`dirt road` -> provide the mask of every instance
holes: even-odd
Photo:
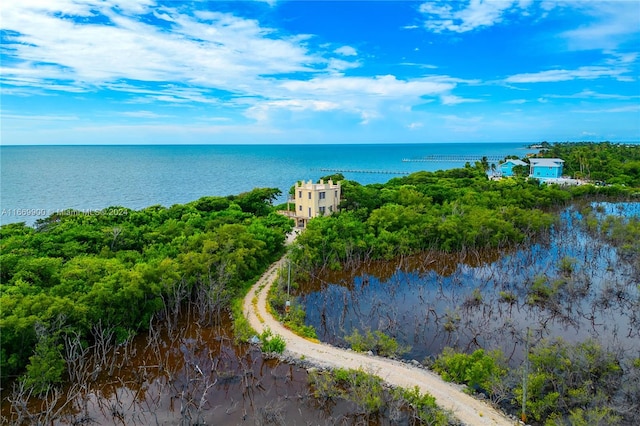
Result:
[[[267,326],[276,334],[281,335],[286,342],[286,354],[298,358],[302,357],[316,365],[328,368],[338,367],[355,369],[359,368],[377,375],[392,385],[406,387],[418,386],[423,393],[427,392],[435,397],[437,404],[442,408],[450,410],[459,420],[468,425],[502,425],[507,426],[517,424],[491,406],[464,393],[455,385],[445,382],[437,375],[425,369],[389,359],[349,351],[321,343],[314,343],[296,335],[271,316],[266,309],[266,301],[268,290],[275,279],[278,270],[284,263],[284,257],[272,265],[269,269],[251,289],[244,300],[243,311],[255,331],[262,332]]]

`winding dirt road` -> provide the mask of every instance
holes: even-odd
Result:
[[[365,371],[376,374],[392,385],[410,388],[417,385],[423,393],[427,392],[435,397],[438,406],[451,411],[456,418],[467,425],[499,425],[509,426],[517,424],[489,405],[462,392],[460,387],[443,381],[439,376],[427,370],[394,360],[349,351],[325,344],[311,342],[295,334],[285,327],[268,313],[266,307],[267,294],[271,285],[275,280],[278,269],[284,265],[284,257],[272,265],[250,290],[243,302],[243,313],[257,332],[262,332],[267,326],[275,333],[281,335],[286,342],[286,355],[307,360],[318,366],[328,368],[345,368],[356,369],[361,368]]]

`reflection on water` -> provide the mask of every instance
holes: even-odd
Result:
[[[446,345],[465,351],[471,351],[477,348],[502,349],[514,367],[520,364],[527,329],[531,330],[532,345],[543,338],[560,337],[572,343],[593,337],[609,350],[623,351],[630,356],[637,357],[640,350],[640,296],[638,263],[619,255],[617,250],[597,235],[587,233],[580,225],[581,215],[576,209],[568,209],[561,214],[561,220],[546,237],[508,253],[493,251],[471,252],[452,254],[429,252],[422,255],[393,262],[381,262],[363,266],[353,271],[324,275],[303,286],[301,298],[307,313],[307,323],[315,327],[321,340],[346,347],[343,337],[356,329],[380,330],[398,339],[402,344],[411,346],[411,350],[405,357],[419,359],[439,354]],[[640,217],[639,202],[612,206],[604,203],[606,212]]]
[[[21,395],[11,394],[9,385],[2,391],[2,424],[28,425],[35,424],[169,425],[181,424],[188,425],[202,424],[223,425],[269,424],[307,425],[310,418],[317,420],[312,424],[355,424],[359,417],[351,403],[337,401],[330,407],[319,405],[312,396],[308,383],[306,370],[277,360],[264,358],[258,348],[233,343],[230,320],[224,318],[221,325],[203,328],[195,320],[185,321],[186,313],[173,327],[171,321],[158,321],[154,329],[147,334],[134,337],[118,347],[101,346],[99,341],[91,352],[77,345],[74,356],[68,356],[72,382],[64,388],[50,393],[46,399],[35,399],[25,392]],[[388,421],[382,418],[374,424],[387,425]]]

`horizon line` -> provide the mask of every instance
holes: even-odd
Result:
[[[323,146],[330,145],[334,146],[339,145],[445,145],[468,144],[509,144],[538,145],[546,142],[551,144],[566,143],[601,143],[624,144],[640,144],[640,140],[632,141],[617,141],[605,140],[595,141],[591,140],[573,141],[548,141],[481,141],[447,142],[338,142],[316,143],[190,143],[186,144],[176,143],[127,143],[97,144],[36,144],[0,144],[0,148],[5,147],[123,147],[127,146],[134,147],[140,147],[147,146],[151,147],[166,146]]]

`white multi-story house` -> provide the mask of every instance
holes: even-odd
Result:
[[[297,182],[295,186],[294,200],[295,202],[295,216],[298,227],[305,227],[309,219],[319,216],[324,216],[329,215],[338,210],[341,197],[341,189],[340,182],[334,183],[331,179],[326,182],[321,179],[319,183],[307,182]]]

